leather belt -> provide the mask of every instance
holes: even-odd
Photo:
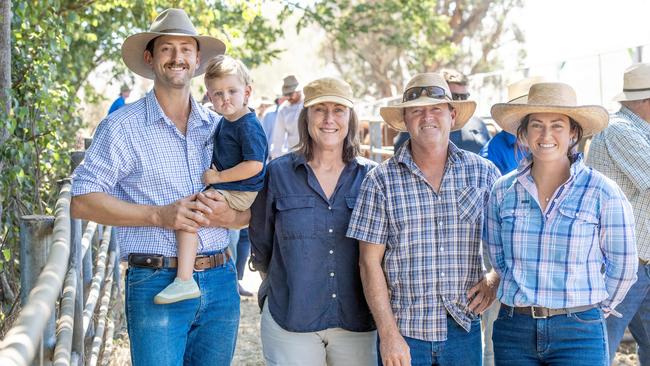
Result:
[[[529,315],[536,319],[543,319],[554,316],[558,315],[562,315],[581,312],[593,309],[597,305],[589,305],[567,308],[553,309],[549,308],[532,306],[526,307],[512,307],[505,304],[502,304],[503,307],[509,310],[514,308],[514,312],[521,314]]]
[[[162,255],[135,253],[130,253],[128,257],[128,262],[129,266],[141,267],[158,269],[165,268],[177,268],[177,257],[167,257]],[[229,260],[231,256],[230,252],[227,248],[224,252],[217,253],[209,255],[197,255],[195,260],[194,267],[194,271],[202,271],[216,267],[221,266]]]
[[[639,265],[643,266],[648,265],[650,264],[650,260],[646,260],[641,258],[639,258]]]

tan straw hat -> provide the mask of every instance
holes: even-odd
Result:
[[[145,63],[143,55],[146,47],[149,42],[156,37],[168,35],[173,36],[185,36],[192,37],[198,42],[201,62],[195,71],[194,76],[200,75],[204,73],[207,62],[212,58],[218,55],[224,54],[226,46],[223,42],[213,37],[199,35],[193,25],[190,19],[184,10],[171,8],[161,12],[151,25],[149,31],[135,34],[127,38],[122,45],[122,56],[123,60],[129,69],[135,73],[147,79],[154,79],[154,74],[150,65]]]
[[[614,101],[629,101],[640,100],[650,98],[650,64],[646,63],[639,63],[630,67],[625,71],[624,76],[623,91],[614,98]]]
[[[603,107],[594,105],[577,106],[575,90],[570,86],[563,83],[537,83],[530,87],[527,103],[522,104],[504,103],[495,104],[491,109],[491,114],[493,118],[502,129],[516,136],[518,127],[523,118],[532,113],[557,113],[566,115],[576,121],[582,128],[584,137],[592,135],[604,129],[608,123],[608,113]]]
[[[316,104],[326,102],[331,102],[340,104],[349,108],[353,108],[353,97],[352,90],[349,84],[342,80],[335,78],[327,77],[315,80],[306,85],[303,90],[305,98],[304,101],[304,107],[309,107]]]
[[[543,82],[547,81],[544,77],[538,76],[531,77],[525,78],[509,85],[508,86],[508,103],[523,104],[527,103],[528,94],[530,87],[534,84]]]
[[[407,131],[403,117],[403,109],[409,107],[424,106],[428,106],[440,104],[450,104],[456,111],[455,123],[450,130],[460,130],[472,116],[476,108],[476,102],[468,100],[452,100],[449,87],[443,76],[437,73],[422,73],[414,76],[407,84],[405,88],[405,94],[410,88],[425,87],[437,87],[444,90],[444,96],[441,98],[433,98],[424,93],[416,99],[410,100],[397,104],[380,108],[380,114],[386,123],[396,130],[403,131]]]

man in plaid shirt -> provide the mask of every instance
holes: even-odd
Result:
[[[590,146],[587,163],[617,183],[631,203],[634,215],[636,240],[639,263],[637,274],[638,280],[630,289],[625,298],[616,308],[622,317],[611,316],[607,317],[607,328],[610,362],[613,358],[627,326],[637,342],[640,365],[650,365],[650,145],[650,63],[635,64],[625,71],[623,91],[613,99],[622,104],[619,111],[610,116],[610,126],[594,137]]]
[[[365,295],[378,328],[380,356],[384,365],[476,365],[481,363],[481,331],[478,317],[495,299],[498,277],[494,272],[483,274],[480,249],[483,232],[484,211],[491,188],[500,174],[494,165],[475,154],[460,149],[448,140],[450,131],[460,129],[474,113],[476,105],[473,101],[454,101],[443,77],[437,73],[417,74],[407,85],[402,103],[380,109],[383,119],[394,128],[411,133],[410,142],[393,157],[369,173],[362,185],[347,235],[360,241],[360,266]]]

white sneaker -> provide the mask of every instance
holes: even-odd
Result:
[[[174,281],[154,297],[154,304],[168,304],[178,302],[184,300],[200,297],[200,291],[197,284],[193,278],[186,281],[181,280],[180,278],[176,277]]]

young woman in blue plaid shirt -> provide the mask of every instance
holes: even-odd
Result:
[[[621,189],[601,173],[585,166],[581,155],[574,149],[583,136],[588,136],[606,128],[609,114],[601,106],[577,106],[575,92],[569,85],[558,83],[539,83],[530,87],[527,104],[498,104],[492,107],[492,116],[503,129],[517,136],[519,146],[528,154],[516,170],[497,181],[490,196],[487,226],[490,257],[501,279],[497,295],[502,305],[493,333],[495,361],[497,365],[608,365],[608,353],[605,317],[619,315],[614,309],[636,279],[636,255],[632,209]]]

